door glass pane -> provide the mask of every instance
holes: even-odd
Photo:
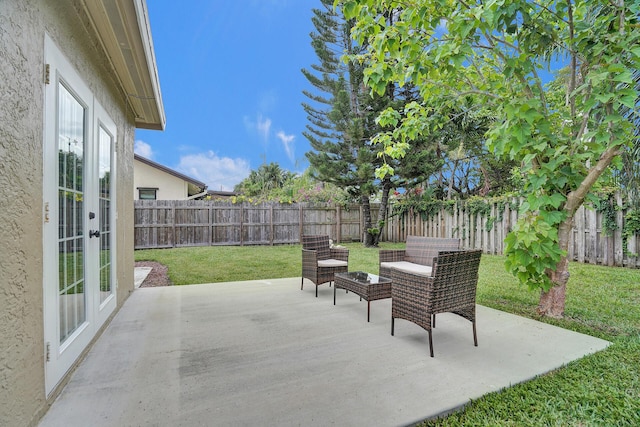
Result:
[[[83,181],[85,142],[85,109],[71,93],[60,83],[58,87],[58,166],[59,234],[58,238],[59,256],[59,285],[60,344],[64,342],[85,320],[85,274],[84,239],[84,204]]]
[[[100,215],[100,243],[101,247],[100,254],[100,302],[102,303],[106,298],[112,294],[111,223],[111,151],[113,140],[111,135],[100,125],[99,132],[99,193]]]

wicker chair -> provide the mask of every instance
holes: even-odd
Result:
[[[329,237],[325,235],[303,235],[301,240],[303,245],[302,254],[302,271],[301,290],[303,289],[304,279],[306,278],[312,281],[316,286],[316,298],[318,295],[318,286],[324,283],[333,282],[335,273],[348,272],[348,259],[349,253],[347,249],[330,248]]]
[[[481,250],[468,250],[466,251],[441,251],[435,260],[432,276],[428,277],[413,274],[394,269],[391,274],[392,284],[392,310],[391,335],[394,335],[394,319],[399,318],[408,320],[420,326],[428,332],[429,338],[430,354],[433,358],[432,328],[435,328],[435,317],[436,313],[451,312],[463,317],[472,322],[473,329],[474,345],[477,346],[476,321],[476,294]]]
[[[392,263],[406,262],[424,266],[432,267],[434,257],[436,257],[439,251],[447,250],[451,251],[460,249],[460,239],[454,238],[442,238],[415,236],[407,236],[406,249],[400,250],[379,250],[379,275],[384,277],[391,278]]]

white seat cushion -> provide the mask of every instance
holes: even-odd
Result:
[[[339,260],[333,259],[327,259],[325,260],[318,260],[317,265],[318,263],[318,267],[339,267],[348,266],[348,262],[346,261]]]
[[[403,272],[425,277],[430,277],[432,272],[432,267],[413,263],[405,261],[399,261],[395,262],[383,262],[379,265],[383,268],[395,269]]]

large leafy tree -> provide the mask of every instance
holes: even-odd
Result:
[[[347,18],[358,20],[353,32],[356,39],[369,49],[357,58],[367,65],[365,80],[375,93],[385,91],[389,81],[401,84],[412,81],[420,90],[421,100],[399,110],[388,109],[379,119],[381,124],[396,126],[393,131],[380,134],[376,140],[383,144],[382,151],[387,157],[400,158],[409,153],[416,135],[429,135],[444,125],[448,116],[439,112],[448,111],[465,97],[474,97],[476,103],[492,110],[499,119],[487,131],[488,146],[497,154],[519,162],[523,173],[526,201],[522,204],[520,219],[506,240],[507,267],[525,284],[541,290],[539,313],[557,318],[564,314],[566,285],[569,278],[567,252],[574,216],[599,178],[632,140],[632,125],[625,115],[625,109],[637,111],[638,91],[633,78],[634,71],[640,69],[640,3],[628,0],[583,0],[573,1],[493,0],[469,2],[454,0],[337,0]],[[548,70],[552,61],[560,61],[568,67],[563,96],[548,91],[541,73]],[[392,165],[388,164],[378,169],[380,177],[392,172]],[[391,22],[381,18],[390,14],[397,18]]]
[[[363,46],[353,42],[350,36],[354,21],[345,19],[340,9],[333,9],[331,0],[321,0],[322,8],[313,10],[313,21],[316,31],[310,35],[320,64],[311,65],[311,70],[303,69],[303,73],[320,94],[305,91],[304,93],[312,102],[303,104],[309,120],[305,134],[313,149],[306,155],[318,180],[331,183],[347,190],[353,199],[358,200],[363,208],[365,230],[364,237],[364,246],[377,246],[386,220],[390,192],[397,187],[412,187],[429,179],[442,165],[436,153],[437,144],[433,140],[417,138],[413,143],[421,148],[409,159],[400,162],[390,159],[386,161],[394,164],[395,174],[377,178],[374,170],[384,163],[371,143],[372,138],[382,129],[377,121],[378,116],[386,107],[404,105],[420,96],[413,84],[401,86],[389,83],[381,93],[370,94],[364,83],[364,65],[356,61],[342,61],[343,55],[356,56],[365,51]],[[372,217],[370,203],[375,197],[380,203],[377,218]],[[395,18],[388,14],[384,19],[391,20]]]

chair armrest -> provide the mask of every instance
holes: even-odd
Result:
[[[392,262],[403,261],[405,257],[406,251],[404,250],[379,250],[379,262]]]
[[[314,250],[302,249],[302,257],[303,263],[306,261],[317,265],[317,251]]]
[[[413,300],[413,303],[425,304],[430,297],[433,289],[434,278],[403,272],[397,270],[393,270],[391,280],[392,278],[392,298],[397,298],[410,301]]]
[[[348,249],[343,249],[333,248],[331,249],[330,250],[330,257],[333,259],[344,261],[348,261],[349,251]]]

